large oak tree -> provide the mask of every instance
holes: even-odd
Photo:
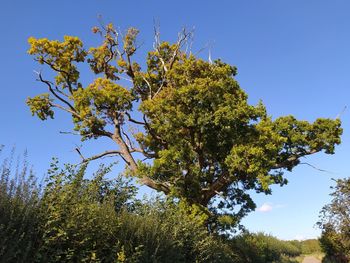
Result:
[[[122,36],[111,24],[101,28],[94,27],[92,31],[103,38],[102,45],[86,49],[78,37],[65,36],[63,41],[29,38],[30,48],[28,52],[41,64],[48,66],[56,75],[51,81],[38,72],[38,78],[47,88],[48,92],[28,99],[27,103],[33,113],[43,120],[54,117],[55,110],[63,110],[71,115],[75,131],[80,134],[82,140],[104,137],[110,139],[112,148],[90,157],[82,157],[85,162],[112,155],[119,156],[126,164],[128,173],[138,179],[140,183],[167,195],[185,200],[188,204],[208,210],[214,222],[234,223],[256,206],[247,191],[270,193],[271,184],[285,185],[286,180],[283,176],[283,171],[290,171],[299,164],[302,157],[323,151],[327,154],[333,154],[335,145],[340,143],[340,120],[320,118],[311,123],[288,116],[272,119],[267,113],[263,104],[249,105],[246,94],[235,80],[236,68],[219,60],[209,62],[195,56],[190,50],[191,32],[181,32],[176,43],[161,42],[157,31],[153,50],[147,53],[146,65],[142,67],[132,59],[138,48],[136,38],[139,30],[131,28]],[[88,64],[95,77],[92,83],[84,86],[79,69],[80,64]]]

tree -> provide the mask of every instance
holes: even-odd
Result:
[[[318,224],[322,231],[322,234],[320,239],[321,245],[326,255],[326,257],[335,262],[349,262],[350,258],[350,178],[345,179],[340,179],[336,180],[336,186],[334,187],[334,191],[331,195],[333,199],[330,204],[324,206],[320,213],[320,220]]]
[[[153,50],[148,53],[144,71],[133,59],[137,48],[137,29],[129,28],[124,36],[110,24],[103,28],[94,27],[92,31],[103,38],[101,46],[85,49],[81,40],[77,37],[65,36],[63,41],[29,38],[30,48],[28,52],[41,64],[47,65],[55,74],[54,81],[47,80],[38,72],[38,79],[48,88],[49,92],[27,99],[32,114],[43,120],[54,118],[54,110],[63,110],[71,115],[75,131],[85,140],[106,137],[118,147],[90,157],[85,157],[80,153],[83,163],[106,156],[119,156],[126,164],[128,173],[149,187],[170,196],[179,198],[206,211],[213,223],[230,226],[256,206],[247,191],[270,193],[270,185],[275,184],[283,185],[287,183],[282,171],[290,171],[299,164],[301,157],[323,151],[328,154],[333,154],[335,145],[340,143],[340,120],[318,119],[313,123],[297,120],[292,116],[281,117],[274,120],[267,114],[262,102],[255,106],[248,104],[246,95],[234,78],[237,68],[219,60],[208,62],[195,56],[189,49],[192,34],[184,29],[179,35],[177,43],[161,42],[157,31]],[[88,64],[96,79],[87,86],[81,81],[79,67],[83,64]]]

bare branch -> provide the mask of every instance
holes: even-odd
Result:
[[[81,153],[77,147],[76,150],[82,159],[82,163],[86,163],[91,161],[94,160],[102,158],[108,156],[112,156],[121,155],[121,153],[122,152],[113,150],[111,151],[106,151],[100,154],[95,155],[88,158],[84,158],[84,157]]]
[[[159,25],[158,26],[154,25],[154,30],[155,40],[153,46],[154,50],[158,52],[159,56],[159,60],[161,61],[163,68],[163,69],[166,73],[168,70],[166,66],[166,64],[164,60],[160,55],[160,51],[159,48],[161,44],[160,38],[160,34]]]
[[[40,81],[43,83],[45,83],[48,87],[49,91],[58,99],[69,107],[71,111],[76,113],[76,111],[74,107],[66,100],[64,99],[55,92],[52,87],[52,83],[49,81],[43,79],[42,76],[41,72],[39,72],[38,76]]]
[[[80,119],[81,119],[81,116],[74,111],[73,111],[58,104],[52,103],[50,101],[50,105],[53,107],[56,107],[62,110],[70,113],[76,117]]]
[[[80,133],[74,132],[73,132],[59,131],[60,134],[65,134],[76,135],[80,135]]]
[[[152,98],[152,87],[148,80],[142,75],[142,78],[146,83],[149,88],[149,98]]]
[[[154,25],[154,37],[155,39],[153,45],[153,47],[156,51],[157,49],[160,44],[160,29],[159,22],[157,25],[155,20],[153,21]]]
[[[130,138],[126,132],[124,132],[124,131],[121,127],[121,131],[125,138],[126,138],[127,146],[131,149],[135,148],[133,146],[133,144]]]
[[[134,72],[132,68],[131,60],[131,56],[126,52],[127,59],[128,63],[128,68],[127,75],[133,79],[135,78],[135,76]]]
[[[192,34],[192,32],[187,32],[185,28],[183,28],[182,33],[181,31],[178,35],[178,39],[177,41],[175,50],[169,64],[169,69],[171,69],[177,57],[179,52],[188,39]]]
[[[130,114],[131,113],[125,112],[125,115],[127,115],[130,122],[132,122],[136,124],[142,125],[146,125],[146,123],[144,122],[138,121],[132,118]]]
[[[142,148],[132,148],[131,152],[135,152],[142,153],[145,157],[146,155],[146,159],[155,158],[156,156],[156,154],[155,153],[151,153],[147,152]]]
[[[71,81],[69,79],[69,73],[63,70],[56,68],[55,66],[48,62],[44,59],[41,61],[46,64],[52,69],[57,72],[62,73],[68,86],[68,88],[71,94],[73,93],[73,90]],[[58,91],[57,87],[56,88]]]
[[[121,79],[123,79],[130,82],[134,82],[133,81],[132,79],[121,76],[117,76]]]
[[[81,153],[78,147],[76,148],[75,149],[79,155],[83,160],[85,159]]]
[[[323,172],[330,173],[331,174],[335,174],[333,172],[322,169],[319,168],[311,164],[306,162],[303,162],[299,164],[307,165],[311,167],[316,170]]]
[[[337,115],[335,119],[340,119],[344,112],[346,111],[347,107],[346,105],[345,105],[342,111],[338,114]]]
[[[163,77],[161,85],[153,96],[153,98],[157,96],[160,92],[164,86],[165,80],[164,82],[164,78]]]

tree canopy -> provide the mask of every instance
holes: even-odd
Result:
[[[114,142],[114,148],[90,157],[85,157],[79,152],[84,163],[106,156],[118,156],[127,164],[126,172],[148,187],[185,201],[193,207],[198,207],[210,215],[208,220],[215,223],[220,222],[222,226],[231,226],[256,206],[247,191],[252,190],[269,194],[273,184],[283,185],[287,182],[283,175],[284,170],[290,171],[299,164],[302,157],[322,151],[332,155],[336,145],[340,143],[341,123],[339,119],[319,118],[312,123],[298,120],[292,116],[286,116],[275,119],[268,115],[262,101],[256,105],[248,105],[247,96],[235,79],[237,68],[220,60],[206,61],[191,53],[191,32],[182,31],[175,43],[160,41],[158,31],[155,38],[154,49],[148,52],[145,65],[134,61],[135,53],[138,49],[137,38],[138,30],[130,27],[124,35],[110,24],[102,28],[94,27],[93,32],[102,37],[102,44],[96,47],[86,48],[78,37],[65,36],[63,41],[29,38],[29,53],[41,64],[48,66],[56,74],[51,81],[38,72],[38,79],[47,87],[48,91],[27,100],[31,112],[43,120],[54,118],[55,110],[63,110],[71,115],[75,131],[80,134],[82,140],[94,139],[105,137]],[[95,79],[91,84],[84,84],[79,67],[88,64]]]

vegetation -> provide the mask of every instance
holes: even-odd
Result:
[[[319,225],[322,230],[322,235],[320,239],[322,248],[326,255],[324,262],[334,262],[341,263],[350,261],[350,185],[350,178],[342,179],[336,180],[336,186],[334,187],[334,191],[331,195],[332,199],[331,203],[325,206],[321,211]]]
[[[203,223],[202,213],[193,207],[189,208],[187,203],[156,197],[152,199],[139,200],[135,197],[136,189],[131,183],[119,176],[112,180],[106,179],[106,174],[111,171],[111,167],[102,166],[91,176],[86,175],[86,164],[61,166],[55,159],[52,163],[44,185],[40,189],[35,182],[35,178],[25,162],[19,170],[20,165],[13,162],[11,157],[2,162],[0,187],[7,191],[1,191],[0,208],[0,227],[1,231],[0,248],[1,262],[161,262],[232,262],[237,263],[258,262],[297,262],[292,258],[302,254],[302,243],[295,241],[282,241],[272,236],[261,233],[254,234],[245,232],[235,236],[216,233],[209,233]]]
[[[293,115],[272,119],[261,102],[254,106],[248,104],[247,95],[240,87],[234,77],[237,73],[237,68],[219,60],[208,62],[196,57],[185,47],[190,46],[191,33],[183,30],[175,44],[160,41],[157,31],[153,50],[148,52],[145,67],[133,60],[137,47],[137,29],[131,28],[123,35],[110,24],[102,28],[93,27],[93,32],[103,37],[101,46],[86,49],[78,37],[65,36],[63,41],[29,38],[30,48],[28,52],[41,64],[47,65],[55,75],[53,80],[46,79],[38,72],[38,78],[47,88],[49,92],[27,99],[32,114],[43,120],[54,117],[55,110],[63,110],[71,115],[75,131],[80,135],[82,140],[95,139],[103,137],[112,140],[114,148],[87,158],[77,149],[84,163],[106,156],[119,156],[127,165],[126,173],[137,179],[143,184],[185,204],[189,213],[201,211],[203,222],[211,232],[220,231],[236,226],[242,217],[255,208],[255,202],[249,197],[248,190],[270,194],[272,184],[284,185],[288,181],[282,176],[285,170],[290,171],[299,164],[301,157],[323,151],[327,154],[333,154],[335,145],[339,144],[341,135],[340,120],[318,119],[312,123],[296,120]],[[94,79],[92,83],[83,83],[79,69],[84,64],[90,66]]]
[[[39,232],[40,217],[38,216],[40,208],[39,203],[39,190],[36,183],[35,178],[32,172],[29,168],[25,158],[22,163],[13,163],[14,155],[14,151],[12,151],[12,155],[8,158],[3,159],[0,168],[0,231],[1,235],[0,242],[0,257],[2,262],[32,262],[35,256],[35,252],[39,244],[40,230]],[[0,155],[4,147],[0,146]]]

